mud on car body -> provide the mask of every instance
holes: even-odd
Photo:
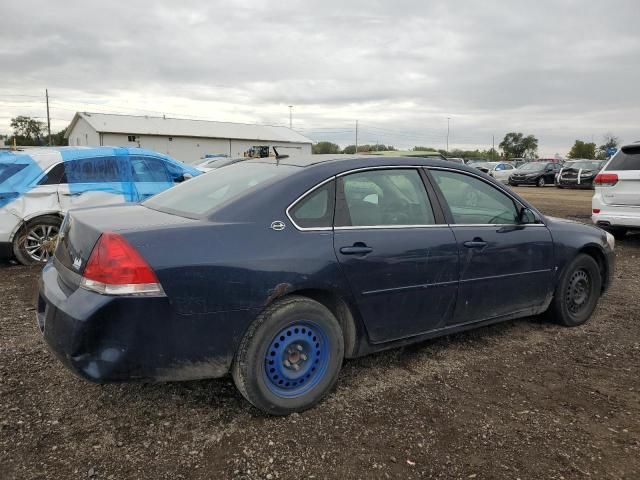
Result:
[[[24,150],[0,152],[0,255],[5,258],[14,257],[23,264],[28,264],[46,261],[52,253],[63,215],[70,209],[128,202],[137,202],[168,188],[190,176],[197,176],[200,172],[169,157],[148,150],[136,148],[90,147],[60,147],[56,148],[32,148]]]
[[[54,257],[42,270],[36,320],[50,348],[69,369],[93,382],[140,380],[178,380],[219,377],[231,371],[238,390],[256,407],[276,415],[307,409],[321,400],[334,386],[344,359],[509,319],[545,313],[566,327],[587,322],[613,272],[613,237],[597,227],[546,217],[505,186],[476,169],[443,160],[315,155],[297,158],[248,160],[219,169],[159,194],[140,204],[72,211],[67,215]]]

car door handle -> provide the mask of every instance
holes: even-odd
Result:
[[[367,245],[361,243],[357,243],[352,246],[344,247],[340,247],[340,253],[347,255],[367,254],[373,251],[373,248],[367,246]]]
[[[82,192],[62,192],[60,193],[64,196],[77,196],[81,195]]]
[[[463,243],[464,246],[468,248],[482,248],[487,246],[487,242],[482,240],[481,238],[475,238],[471,241],[467,241]]]

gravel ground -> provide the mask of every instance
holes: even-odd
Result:
[[[0,267],[0,478],[111,479],[134,478],[192,478],[201,479],[248,478],[508,478],[513,479],[640,478],[640,303],[640,235],[618,242],[616,279],[588,325],[570,330],[528,318],[346,362],[335,392],[316,409],[284,418],[269,418],[249,406],[236,392],[230,379],[162,384],[91,385],[69,374],[48,352],[34,325],[33,298],[38,269],[15,266]],[[591,192],[520,187],[520,191],[547,214],[584,220],[589,215]]]

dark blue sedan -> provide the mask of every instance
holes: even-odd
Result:
[[[579,326],[588,320],[612,278],[614,237],[595,227],[544,216],[515,193],[474,168],[437,160],[417,158],[346,157],[338,156],[240,162],[190,180],[140,204],[76,210],[66,216],[54,257],[43,269],[37,307],[37,323],[52,351],[72,371],[93,382],[144,380],[183,380],[219,377],[231,372],[241,394],[259,409],[278,415],[304,410],[319,402],[335,384],[343,359],[519,317],[544,313],[564,326]]]

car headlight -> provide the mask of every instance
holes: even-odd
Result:
[[[610,233],[609,232],[605,232],[606,236],[606,239],[609,246],[612,251],[615,249],[615,240],[614,236]]]

